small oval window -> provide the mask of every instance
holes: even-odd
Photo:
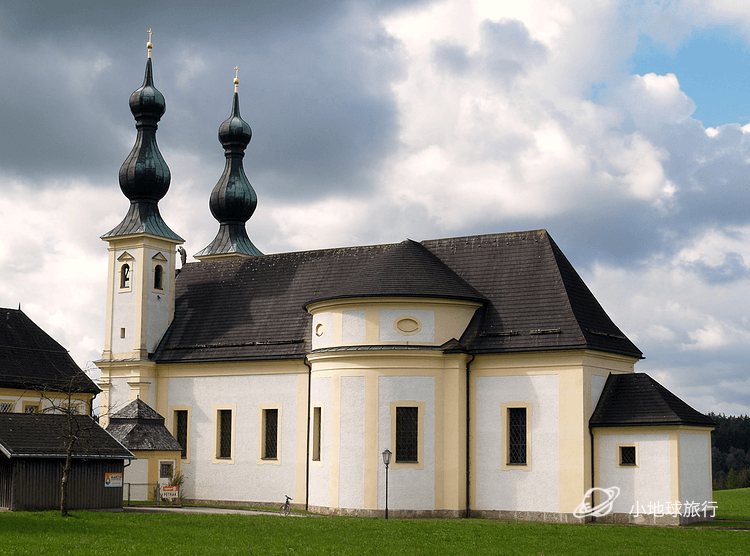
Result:
[[[317,337],[321,337],[324,335],[325,331],[325,327],[323,323],[320,323],[316,325],[315,330],[315,334]]]
[[[406,335],[411,335],[415,334],[420,331],[421,325],[419,321],[414,317],[403,317],[395,321],[394,325],[396,330],[400,333]]]

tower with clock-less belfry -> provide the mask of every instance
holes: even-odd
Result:
[[[102,372],[101,378],[103,391],[100,403],[102,422],[106,426],[109,410],[116,411],[120,405],[139,398],[153,406],[156,394],[156,365],[149,356],[153,353],[173,318],[175,300],[176,248],[185,241],[170,229],[159,214],[158,201],[167,194],[171,178],[170,171],[159,150],[156,139],[158,123],[166,109],[165,98],[154,85],[151,52],[153,46],[149,29],[148,55],[143,85],[131,94],[129,101],[130,109],[136,121],[137,137],[132,150],[118,172],[121,191],[130,201],[130,208],[121,223],[101,237],[109,244],[107,302],[104,351],[98,365]]]

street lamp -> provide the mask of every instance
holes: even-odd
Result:
[[[383,460],[386,470],[385,507],[385,519],[388,519],[388,474],[391,457],[392,453],[387,448],[382,454]]]

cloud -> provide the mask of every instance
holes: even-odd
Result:
[[[0,142],[0,269],[0,305],[21,305],[83,364],[99,355],[104,317],[105,245],[97,238],[120,222],[128,206],[118,187],[117,172],[137,136],[127,99],[143,80],[148,27],[154,28],[154,79],[167,100],[167,112],[159,125],[158,142],[172,173],[172,186],[159,208],[172,229],[185,238],[190,255],[208,245],[219,227],[208,211],[208,197],[225,164],[216,131],[231,109],[235,65],[239,66],[241,110],[254,132],[243,163],[259,197],[258,209],[248,224],[250,238],[264,253],[546,227],[617,323],[648,356],[637,368],[650,372],[679,395],[685,393],[702,410],[750,411],[750,395],[739,386],[746,377],[747,302],[750,220],[750,134],[738,122],[706,130],[692,115],[696,105],[680,87],[680,75],[632,74],[628,64],[642,36],[676,51],[691,34],[719,24],[750,38],[750,11],[731,3],[504,1],[492,0],[269,2],[130,2],[113,6],[99,2],[60,3],[7,1],[0,8],[0,73],[0,117],[4,132]]]

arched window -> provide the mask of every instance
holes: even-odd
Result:
[[[156,265],[154,269],[154,289],[159,290],[163,289],[163,265]]]
[[[120,288],[125,289],[130,287],[130,267],[127,263],[122,265],[120,275]]]

